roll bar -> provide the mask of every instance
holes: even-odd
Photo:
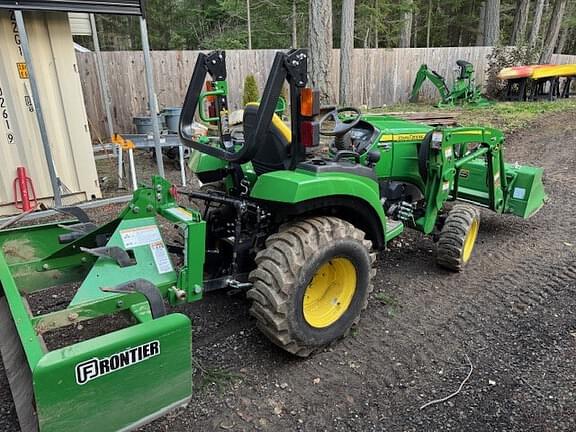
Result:
[[[200,142],[195,140],[192,133],[192,127],[196,110],[200,101],[203,86],[207,73],[215,81],[224,81],[226,77],[225,51],[214,51],[208,54],[199,53],[185,99],[180,120],[179,134],[183,144],[201,152],[229,162],[244,163],[252,160],[269,129],[284,82],[288,82],[290,90],[292,129],[292,161],[291,165],[295,166],[297,162],[303,158],[304,150],[300,148],[299,139],[300,131],[298,119],[300,106],[300,91],[307,83],[307,54],[305,49],[293,49],[286,53],[277,52],[258,108],[256,128],[253,133],[245,134],[245,143],[239,148],[235,147],[231,142],[225,139],[228,127],[227,122],[227,101],[225,96],[218,96],[216,100],[217,104],[216,108],[220,117],[219,123],[222,140],[220,147]]]

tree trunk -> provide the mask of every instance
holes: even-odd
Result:
[[[482,2],[480,6],[479,17],[478,29],[477,31],[476,46],[482,46],[484,43],[485,22],[485,18],[486,6],[485,2]]]
[[[574,26],[568,20],[576,18],[575,11],[576,13],[576,3],[572,2],[567,4],[564,15],[567,19],[564,22],[561,28],[560,33],[559,39],[555,51],[558,55],[563,53],[566,46],[566,42],[570,39],[573,32]]]
[[[310,0],[309,5],[309,40],[310,54],[309,69],[311,82],[314,87],[320,90],[321,103],[325,104],[329,104],[333,97],[330,91],[330,63],[333,45],[332,40],[332,0]]]
[[[413,5],[413,1],[409,0],[408,4],[409,10],[403,13],[402,26],[400,34],[399,47],[404,48],[410,47],[412,29],[413,13],[412,9]]]
[[[543,50],[540,57],[540,63],[545,64],[550,62],[558,39],[559,32],[561,27],[565,9],[566,8],[567,0],[555,0],[554,4],[543,47]]]
[[[252,48],[252,36],[251,21],[250,0],[246,0],[247,14],[247,21],[248,41],[248,49],[251,50]]]
[[[539,36],[540,29],[541,23],[545,2],[545,0],[537,0],[535,11],[530,34],[529,41],[530,46],[534,47],[536,43]]]
[[[380,17],[379,0],[375,0],[375,4],[374,23],[374,46],[375,48],[379,48],[379,27]]]
[[[352,90],[351,86],[352,76],[352,72],[351,68],[354,44],[354,18],[355,0],[342,0],[342,7],[341,29],[340,44],[340,72],[339,105],[347,105],[351,104],[352,96]]]
[[[565,47],[568,36],[571,30],[567,27],[569,26],[564,26],[561,30],[560,37],[556,48],[555,53],[560,54],[564,51],[564,47]]]
[[[291,15],[292,22],[292,48],[296,48],[298,44],[297,39],[297,9],[296,0],[292,0],[292,17]]]
[[[365,35],[363,44],[363,48],[369,48],[369,43],[370,27],[367,27]]]
[[[428,7],[427,25],[426,42],[426,47],[429,48],[430,46],[431,27],[432,19],[432,0],[429,0]]]
[[[514,18],[513,28],[510,40],[510,45],[515,45],[524,41],[526,30],[529,8],[530,4],[530,0],[517,0],[517,4],[515,13]]]
[[[412,47],[415,48],[417,47],[418,37],[418,14],[414,12],[413,15],[413,32],[412,43]]]
[[[497,44],[499,39],[500,33],[500,0],[486,0],[485,18],[484,41],[484,46],[493,46]]]

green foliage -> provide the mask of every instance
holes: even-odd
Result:
[[[251,102],[258,102],[259,98],[259,92],[255,77],[250,74],[245,77],[244,83],[243,104],[244,106]]]
[[[428,27],[430,31],[429,43],[431,47],[448,46],[470,46],[476,44],[482,0],[471,0],[356,0],[354,38],[356,48],[396,47],[403,22],[403,12],[413,10],[412,47],[426,47]],[[247,0],[147,0],[146,6],[151,47],[156,50],[194,49],[247,49],[248,43]],[[309,2],[304,0],[250,0],[252,46],[256,49],[287,49],[292,43],[293,4],[296,7],[297,46],[307,47]],[[101,14],[96,17],[103,50],[127,50],[141,48],[138,17],[106,15]],[[509,41],[517,0],[501,0],[501,41]],[[576,49],[576,7],[573,0],[569,0],[564,26],[570,30],[564,49],[564,53],[574,53]],[[333,37],[334,47],[339,48],[342,0],[333,0]],[[545,32],[551,8],[547,9],[542,21],[541,32]],[[79,37],[79,42],[91,47],[90,37]],[[533,4],[529,16],[528,29],[533,15]]]
[[[539,50],[531,47],[527,44],[511,47],[495,46],[487,57],[488,61],[487,77],[487,94],[492,97],[498,97],[504,89],[505,82],[497,78],[498,73],[505,67],[528,65],[536,63],[540,54]]]
[[[286,85],[283,85],[280,96],[286,101],[290,100],[289,99],[289,95],[288,88]]]

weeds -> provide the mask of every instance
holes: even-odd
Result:
[[[459,123],[466,126],[487,126],[502,129],[506,134],[522,128],[529,126],[531,122],[545,114],[557,112],[576,111],[576,100],[568,99],[564,100],[533,102],[499,102],[490,107],[482,109],[468,109],[462,110],[458,118]]]
[[[488,107],[481,108],[463,107],[458,107],[446,113],[455,113],[458,123],[464,126],[481,126],[498,128],[507,133],[529,126],[531,122],[543,115],[556,112],[576,111],[576,99],[567,99],[563,100],[530,102],[498,102]],[[414,104],[403,103],[396,105],[370,110],[371,113],[402,112],[443,112],[429,104],[420,103]]]
[[[391,317],[395,316],[400,305],[396,298],[384,292],[378,292],[375,296],[376,300],[385,305],[388,306],[388,313]]]
[[[201,390],[210,385],[214,385],[219,392],[221,392],[228,386],[241,377],[240,375],[231,371],[224,369],[208,367],[204,366],[200,361],[193,357],[192,363],[195,374],[197,372],[198,383],[197,386]]]

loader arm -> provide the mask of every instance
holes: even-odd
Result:
[[[462,200],[487,208],[497,213],[510,213],[527,219],[539,210],[547,199],[542,183],[542,169],[534,167],[506,164],[503,156],[504,134],[497,129],[476,127],[459,127],[457,128],[437,128],[427,134],[419,149],[420,173],[426,184],[425,195],[427,199],[425,214],[414,222],[425,234],[433,232],[437,217],[447,200]]]
[[[419,69],[416,76],[412,89],[410,98],[410,102],[417,102],[419,93],[422,86],[427,79],[437,88],[442,98],[442,101],[445,102],[449,100],[450,96],[450,91],[446,83],[444,78],[436,72],[429,69],[426,64],[422,64]]]

